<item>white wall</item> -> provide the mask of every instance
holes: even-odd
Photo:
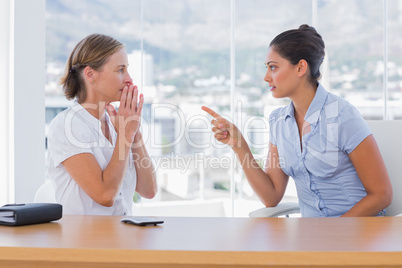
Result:
[[[10,119],[13,124],[10,128],[11,129],[9,146],[10,150],[12,165],[10,174],[10,178],[14,180],[14,194],[10,201],[19,203],[26,202],[32,202],[37,188],[44,182],[45,174],[45,141],[44,137],[45,125],[45,50],[46,26],[45,22],[46,0],[14,0],[14,34],[13,43],[14,53],[10,56],[13,63],[12,83],[14,84],[14,90],[10,92],[11,98],[11,106]]]

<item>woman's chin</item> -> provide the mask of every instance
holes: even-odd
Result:
[[[119,92],[113,101],[114,102],[120,101],[121,100],[122,92],[123,91],[119,91]]]
[[[276,91],[272,91],[271,94],[272,92],[272,97],[277,99],[287,97],[285,96],[284,96],[278,92]]]

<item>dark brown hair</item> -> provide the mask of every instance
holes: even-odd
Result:
[[[85,100],[87,95],[85,85],[82,74],[82,72],[86,66],[88,66],[95,70],[100,70],[110,56],[119,50],[124,47],[122,43],[109,36],[101,34],[91,34],[78,43],[73,50],[66,64],[64,73],[60,80],[60,83],[63,87],[64,93],[67,99],[71,100],[75,97],[80,104]]]
[[[297,29],[289,30],[282,33],[277,36],[271,41],[270,46],[282,57],[288,60],[294,65],[298,64],[300,60],[304,59],[308,63],[310,70],[310,74],[309,81],[316,84],[321,76],[320,70],[319,69],[324,59],[325,53],[325,45],[321,35],[317,32],[315,28],[305,24],[303,24]]]

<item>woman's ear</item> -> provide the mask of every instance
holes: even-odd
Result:
[[[304,76],[307,73],[308,69],[308,64],[306,60],[302,59],[302,61],[301,59],[297,65],[297,75],[300,77]]]
[[[87,66],[84,69],[84,77],[87,82],[92,83],[95,81],[95,72],[91,67]]]

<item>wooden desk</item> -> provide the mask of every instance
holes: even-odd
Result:
[[[283,267],[290,265],[309,267],[330,267],[351,266],[355,267],[402,266],[402,217],[364,218],[265,218],[186,218],[164,217],[165,224],[154,227],[139,227],[121,223],[118,216],[73,216],[65,215],[59,222],[20,227],[12,227],[0,226],[0,267],[177,267],[256,267],[260,266]]]

